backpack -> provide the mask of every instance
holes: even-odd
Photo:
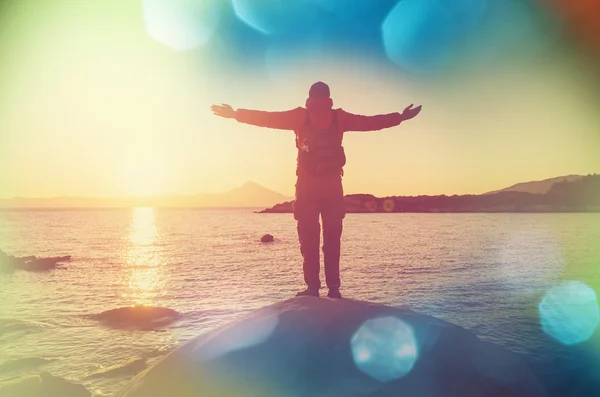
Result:
[[[296,139],[296,145],[298,149],[298,167],[314,175],[323,175],[339,173],[346,162],[346,158],[337,126],[337,111],[333,110],[331,126],[326,130],[318,130],[313,127],[310,122],[310,118],[307,110],[303,130],[306,135],[302,141]]]

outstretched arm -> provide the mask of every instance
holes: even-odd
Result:
[[[406,108],[402,114],[398,112],[394,113],[371,116],[356,115],[351,113],[345,112],[344,113],[342,122],[344,131],[374,131],[392,127],[398,125],[402,122],[414,118],[421,110],[421,105],[413,109],[412,104]]]
[[[240,122],[257,126],[276,129],[293,130],[300,126],[304,119],[304,114],[300,108],[287,111],[273,112],[243,109],[234,110],[230,105],[223,104],[221,105],[213,105],[211,109],[215,115],[226,118],[233,118]]]

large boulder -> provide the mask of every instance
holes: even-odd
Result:
[[[92,394],[83,386],[78,384],[74,384],[62,378],[53,376],[48,373],[42,373],[38,375],[31,375],[11,380],[0,382],[0,396],[5,397],[88,397]]]
[[[115,396],[123,397],[162,396],[168,397],[281,396],[378,396],[461,396],[545,396],[544,389],[519,356],[495,345],[481,341],[472,333],[452,324],[404,309],[345,299],[339,300],[305,297],[293,299],[254,311],[230,325],[203,335],[183,345],[154,366],[140,374]]]
[[[52,361],[51,359],[47,359],[39,357],[28,357],[19,359],[7,361],[0,364],[0,373],[3,373],[36,367],[42,366]]]
[[[127,362],[123,363],[107,368],[105,368],[97,372],[91,374],[86,377],[86,379],[109,378],[115,378],[125,376],[132,376],[138,373],[146,368],[146,358],[135,358],[137,359],[132,359]]]

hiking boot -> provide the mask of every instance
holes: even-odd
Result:
[[[342,298],[342,296],[338,288],[330,288],[327,296],[330,298],[338,298],[336,299]]]
[[[298,297],[307,296],[315,297],[319,297],[319,291],[314,289],[307,288],[306,290],[299,292],[295,295]]]

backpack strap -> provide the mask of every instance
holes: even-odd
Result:
[[[332,119],[330,129],[330,131],[336,134],[340,140],[340,145],[341,143],[341,134],[339,133],[338,126],[338,110],[336,109],[334,110],[332,110]]]

